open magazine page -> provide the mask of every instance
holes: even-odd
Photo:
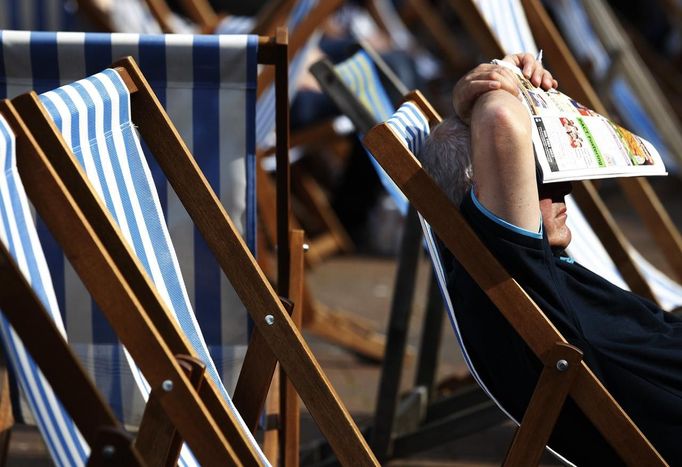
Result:
[[[666,175],[666,169],[658,152],[650,143],[584,106],[568,96],[554,89],[547,91],[534,87],[522,74],[518,68],[507,62],[496,60],[493,62],[511,68],[518,79],[523,101],[531,116],[534,146],[536,157],[542,169],[544,182],[576,180],[628,176]]]

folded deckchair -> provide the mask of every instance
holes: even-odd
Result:
[[[117,451],[111,451],[112,461],[122,464],[142,465],[142,459],[132,444],[132,437],[125,432],[66,342],[66,334],[45,259],[30,210],[28,199],[18,172],[15,150],[16,145],[35,144],[20,137],[18,142],[4,117],[0,116],[0,224],[0,307],[4,315],[0,319],[0,334],[5,351],[29,404],[51,458],[56,465],[84,465],[93,454],[92,462],[100,454],[105,445],[116,446]],[[7,103],[1,103],[0,108],[14,127],[22,125],[13,110]],[[7,437],[3,442],[3,464],[6,451]]]
[[[566,397],[570,396],[626,463],[633,465],[666,465],[660,456],[584,363],[579,349],[569,345],[537,306],[494,258],[470,228],[457,209],[421,167],[415,156],[429,133],[429,124],[439,122],[440,118],[419,93],[408,94],[407,100],[389,120],[373,129],[365,136],[364,143],[447,247],[491,300],[544,365],[543,370],[528,407],[505,460],[505,465],[537,465]],[[457,333],[457,312],[448,303],[448,311],[454,328]],[[439,253],[431,249],[433,262],[442,279]],[[433,237],[428,226],[424,231],[430,244]],[[457,338],[466,356],[466,349],[459,334]],[[448,292],[446,288],[441,290],[447,303]],[[476,369],[470,366],[473,375],[478,379]]]
[[[504,0],[495,8],[488,2],[451,2],[452,6],[462,18],[465,25],[474,34],[485,53],[495,56],[522,51],[538,51],[526,15],[532,15],[533,30],[543,41],[546,57],[553,60],[552,70],[560,81],[562,88],[575,98],[601,113],[607,114],[593,90],[589,86],[553,27],[539,2],[526,0]],[[627,241],[601,201],[595,188],[588,181],[575,186],[573,195],[566,199],[572,205],[576,199],[588,221],[578,212],[568,220],[570,228],[579,234],[571,245],[569,253],[587,267],[591,267],[614,283],[626,286],[640,294],[657,301],[667,309],[679,306],[682,289],[673,281],[667,278],[642,258]],[[619,179],[618,183],[652,231],[672,258],[676,258],[680,245],[679,234],[651,190],[646,180],[638,179]],[[600,241],[596,242],[593,230],[597,232]]]
[[[29,122],[40,144],[46,145],[61,178],[77,199],[88,217],[94,218],[93,228],[120,268],[161,334],[174,352],[201,358],[207,366],[208,377],[200,389],[202,398],[216,417],[237,416],[233,410],[220,411],[231,404],[205,352],[192,336],[191,310],[183,311],[182,306],[188,303],[177,283],[180,279],[171,251],[163,253],[168,240],[155,198],[151,179],[130,120],[130,112],[143,138],[244,303],[270,350],[279,361],[342,462],[361,465],[374,464],[373,457],[349,416],[337,398],[279,300],[275,295],[194,160],[189,153],[134,62],[130,59],[120,62],[119,67],[42,95],[25,95],[15,100],[20,111]],[[250,438],[237,437],[236,456],[252,460],[254,445]],[[98,112],[120,117],[122,125],[111,121],[111,128],[93,123],[101,121]],[[161,260],[160,269],[172,267],[177,273],[159,282],[155,264]],[[170,306],[188,337],[184,339],[164,308],[165,303]],[[78,145],[76,126],[87,130],[89,145]],[[111,99],[111,104],[95,104],[103,94]],[[70,157],[69,144],[73,146],[78,162]],[[145,227],[149,228],[151,237],[146,241]],[[120,235],[114,223],[121,227],[124,239]],[[61,128],[61,135],[56,132],[53,124]],[[89,182],[84,179],[81,170],[87,173]],[[132,252],[124,243],[131,242]],[[228,431],[232,429],[221,424],[221,428]],[[147,280],[148,273],[155,287]]]
[[[0,95],[12,97],[32,89],[42,92],[64,83],[80,79],[106,66],[115,59],[128,54],[135,56],[149,77],[154,89],[203,169],[227,210],[251,247],[255,245],[254,129],[253,118],[242,118],[255,112],[256,67],[259,57],[257,36],[171,36],[64,33],[58,34],[2,31],[0,38],[5,64],[0,82]],[[152,163],[151,168],[164,214],[168,220],[170,233],[176,246],[190,301],[197,311],[197,318],[216,366],[229,390],[233,390],[248,340],[246,313],[227,280],[221,277],[218,264],[213,258],[157,166]],[[110,403],[118,415],[129,423],[138,423],[144,406],[141,397],[133,397],[134,379],[125,369],[127,364],[110,331],[70,268],[43,235],[43,239],[59,302],[64,312],[70,339],[87,366],[105,390]],[[260,44],[261,53],[271,46]],[[45,233],[45,226],[39,223],[39,232]]]

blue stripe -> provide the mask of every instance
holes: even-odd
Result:
[[[32,66],[33,82],[33,88],[39,93],[53,88],[59,85],[58,75],[59,71],[57,56],[56,33],[48,32],[31,32],[29,46]],[[52,275],[52,279],[61,313],[65,314],[65,276],[64,272],[65,264],[64,256],[61,247],[54,238],[42,219],[38,217],[36,226],[45,254],[47,263]]]
[[[15,30],[19,30],[23,29],[21,23],[19,3],[18,1],[9,1],[5,4],[8,10],[8,15],[11,29]]]
[[[0,99],[7,98],[7,78],[4,55],[5,49],[4,31],[0,30]]]
[[[33,89],[38,93],[44,92],[59,86],[59,70],[57,42],[55,32],[31,32],[30,37],[30,55],[32,67],[32,71]]]
[[[193,98],[193,150],[195,159],[215,192],[220,194],[220,171],[219,148],[220,123],[215,116],[219,114],[219,90],[214,88],[199,87],[194,89]],[[195,226],[194,245],[195,275],[195,313],[202,329],[206,342],[210,346],[221,341],[220,311],[220,268],[215,258]],[[193,57],[194,82],[220,82],[220,70],[212,64],[220,63],[219,36],[194,36]]]
[[[247,244],[253,254],[257,255],[256,244],[256,225],[257,213],[256,209],[257,205],[256,196],[256,159],[255,155],[256,149],[255,117],[256,109],[257,58],[258,46],[258,36],[250,35],[247,40],[247,78],[246,103],[245,116],[246,120],[245,129],[246,133],[245,137],[246,145],[246,205],[247,209],[246,218],[246,230],[245,235]]]
[[[108,67],[113,62],[112,55],[111,34],[100,33],[100,34],[93,33],[85,34],[85,39],[83,48],[85,57],[85,72],[87,76],[92,75]]]
[[[139,51],[138,63],[140,67],[144,72],[146,78],[152,87],[162,106],[166,108],[167,69],[165,43],[165,35],[141,35],[138,43]],[[167,182],[166,178],[158,163],[154,157],[148,157],[151,153],[143,140],[142,143],[143,151],[147,155],[146,159],[152,174],[163,212],[167,214],[168,205]]]
[[[33,11],[35,15],[34,21],[35,21],[33,29],[42,30],[47,30],[48,28],[47,20],[45,15],[46,9],[46,0],[35,0],[35,3],[33,7]]]

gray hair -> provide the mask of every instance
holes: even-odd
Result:
[[[432,130],[424,145],[418,155],[424,169],[455,205],[459,206],[472,183],[472,174],[470,136],[470,128],[457,117],[453,115],[444,120]]]

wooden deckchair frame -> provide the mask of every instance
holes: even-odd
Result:
[[[238,437],[247,448],[253,463],[257,457],[239,431],[235,420],[227,416],[218,419],[220,426],[209,412],[171,350],[162,340],[142,305],[130,288],[122,271],[117,268],[101,243],[92,226],[65,187],[44,152],[37,150],[38,145],[18,146],[17,162],[20,175],[24,181],[32,203],[64,250],[72,265],[105,314],[122,342],[135,358],[153,389],[166,387],[160,393],[160,404],[199,459],[206,463],[222,461],[238,464],[240,459],[248,459],[246,453],[239,450]],[[21,107],[33,101],[38,104],[36,94],[27,94],[13,100]],[[18,140],[29,138],[31,134],[26,126],[15,129]],[[24,117],[33,130],[40,127],[32,116],[25,112]],[[227,424],[233,429],[229,444],[224,433],[231,431]],[[38,132],[42,143],[44,135]],[[49,132],[57,130],[49,127]]]
[[[384,123],[373,128],[364,138],[365,145],[432,227],[434,231],[509,322],[543,364],[544,368],[523,420],[506,458],[505,465],[533,465],[537,463],[552,430],[566,397],[570,395],[583,412],[626,463],[633,465],[666,465],[666,463],[583,361],[579,350],[569,345],[563,337],[538,307],[492,255],[469,226],[458,210],[424,170],[416,159],[389,126]],[[433,124],[439,122],[440,117],[417,90],[407,96],[407,100],[414,102]]]
[[[116,456],[115,462],[122,464],[144,465],[143,458],[133,444],[133,439],[124,429],[61,334],[31,286],[27,281],[5,246],[0,243],[0,308],[31,355],[64,407],[71,416],[83,437],[91,447],[91,452],[97,457],[105,445],[101,443],[108,438],[117,437],[116,448],[112,454]],[[26,130],[8,100],[0,103],[0,111],[14,129]],[[17,146],[36,144],[25,131],[20,131],[16,140]]]
[[[608,113],[547,14],[538,0],[521,0],[532,32],[544,49],[546,58],[551,61],[553,74],[557,77],[566,93],[603,115]],[[631,290],[655,301],[651,288],[629,254],[626,238],[601,199],[593,182],[584,181],[574,184],[573,194],[590,224],[597,234]],[[647,180],[642,177],[617,179],[619,186],[644,222],[679,278],[682,264],[682,238]],[[472,0],[449,0],[452,7],[460,17],[485,54],[494,57],[504,56],[504,51],[488,27]]]
[[[139,123],[139,131],[203,236],[249,312],[270,350],[278,359],[322,431],[332,444],[340,460],[351,465],[372,465],[376,462],[354,423],[329,384],[300,334],[293,325],[287,312],[262,273],[190,154],[134,62],[129,58],[117,63],[117,70],[132,91],[131,98],[133,120]],[[83,178],[75,161],[69,157],[63,142],[33,93],[15,99],[17,107],[30,121],[36,137],[49,151],[58,172],[92,222],[99,238],[119,264],[124,276],[170,348],[189,355],[193,353],[163,307],[152,286]],[[225,419],[227,414],[223,402],[208,378],[200,388],[200,394],[215,416]],[[235,446],[238,459],[250,464],[254,459],[247,446]]]

